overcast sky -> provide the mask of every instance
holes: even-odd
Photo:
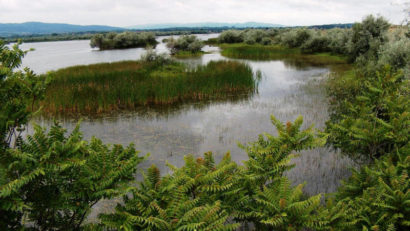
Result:
[[[169,23],[221,22],[245,22],[250,21],[271,23],[287,25],[305,25],[354,22],[359,21],[367,14],[378,14],[384,16],[392,23],[401,23],[406,16],[405,9],[409,9],[410,0],[0,0],[0,23],[35,21],[67,23],[84,25],[95,24],[118,26],[126,26],[146,24]]]

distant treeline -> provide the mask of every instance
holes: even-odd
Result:
[[[90,31],[90,32],[59,33],[47,34],[36,34],[12,36],[6,36],[0,37],[0,39],[8,43],[12,43],[16,42],[20,40],[24,42],[32,42],[55,41],[82,40],[91,39],[95,34],[99,33],[106,34],[111,32],[94,32]],[[179,35],[194,34],[220,33],[224,31],[233,29],[238,30],[245,30],[250,28],[219,27],[203,27],[199,28],[191,27],[177,27],[173,28],[158,29],[136,30],[127,30],[133,32],[153,32],[157,36]],[[330,24],[326,25],[317,25],[306,27],[309,28],[321,29],[344,28],[351,28],[353,24]],[[257,28],[264,30],[273,29],[271,28]],[[287,27],[285,28],[280,28],[282,29],[295,28],[293,27]],[[123,31],[117,31],[120,32],[125,32]]]

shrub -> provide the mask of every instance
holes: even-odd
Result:
[[[193,156],[185,156],[185,165],[180,168],[168,165],[174,173],[161,177],[158,168],[151,166],[140,185],[133,190],[132,195],[128,195],[124,197],[124,202],[117,205],[115,214],[101,214],[100,217],[104,227],[117,229],[142,230],[235,230],[240,225],[235,223],[231,224],[228,221],[229,215],[222,203],[228,203],[229,197],[234,196],[235,174],[238,171],[235,163],[231,161],[228,153],[219,164],[215,164],[212,153],[206,153],[203,158],[194,159]]]
[[[296,30],[291,30],[287,32],[284,32],[281,36],[281,44],[286,46],[290,48],[294,48],[299,47],[309,39],[311,38],[313,33],[310,30],[306,29],[294,29]]]
[[[243,35],[240,31],[236,30],[226,30],[221,33],[218,38],[220,43],[239,43],[244,41]]]
[[[387,43],[382,46],[381,47],[378,53],[379,53],[378,66],[382,67],[386,65],[390,65],[392,68],[397,69],[406,68],[410,68],[410,39],[405,37],[401,39],[396,41],[392,41]]]
[[[188,36],[190,35],[184,35],[176,39],[172,38],[172,37],[168,40],[167,45],[167,46],[170,50],[171,54],[177,54],[178,52],[185,51],[193,53],[197,53],[201,51],[201,50],[204,45],[202,41],[195,36],[194,35]]]
[[[320,35],[316,36],[314,36],[305,42],[301,47],[302,54],[303,53],[309,53],[326,52],[330,51],[329,44],[330,42],[328,38],[324,36]]]
[[[97,34],[92,37],[90,41],[90,46],[93,48],[97,47],[101,50],[110,49],[117,49],[128,48],[141,47],[154,46],[158,43],[155,38],[155,34],[151,32],[142,32],[138,33],[134,32],[127,32],[117,33],[111,32],[105,35],[101,34]]]
[[[378,72],[375,77],[369,76],[361,80],[361,87],[358,94],[343,102],[340,109],[336,113],[334,119],[327,123],[327,130],[330,134],[329,140],[334,146],[340,149],[354,159],[375,159],[392,152],[399,150],[408,144],[410,128],[408,125],[410,120],[409,105],[409,97],[408,80],[405,79],[401,71],[396,72],[387,66],[382,71]],[[341,116],[337,115],[342,112]]]
[[[94,204],[104,198],[111,198],[125,194],[130,181],[134,180],[134,176],[138,163],[142,161],[132,145],[126,148],[116,144],[113,148],[102,144],[100,140],[93,137],[89,143],[83,141],[78,125],[72,133],[66,136],[65,131],[60,125],[55,124],[47,134],[43,128],[36,126],[34,135],[27,137],[27,142],[19,138],[18,148],[8,150],[3,157],[2,164],[8,167],[6,171],[9,181],[0,187],[0,199],[16,194],[17,200],[9,200],[8,204],[24,203],[22,210],[27,216],[28,221],[33,223],[35,228],[43,230],[59,230],[68,228],[79,229]]]
[[[338,190],[336,196],[339,205],[344,204],[345,208],[349,211],[349,215],[342,217],[344,223],[349,224],[350,230],[407,230],[410,226],[410,210],[408,204],[410,197],[410,180],[408,174],[410,168],[409,145],[407,149],[393,153],[378,160],[373,164],[369,166],[364,166],[357,170],[353,170],[352,175]]]
[[[148,46],[145,53],[141,55],[141,61],[149,63],[154,63],[157,65],[161,65],[168,64],[172,62],[170,58],[166,53],[159,54],[158,55],[156,51],[149,47]]]
[[[378,50],[380,46],[384,44],[387,40],[386,32],[390,25],[383,17],[374,18],[376,17],[369,15],[360,23],[354,24],[352,30],[352,35],[351,40],[348,47],[349,57],[351,61],[355,61],[359,57],[363,55],[367,59],[377,59],[378,55]]]

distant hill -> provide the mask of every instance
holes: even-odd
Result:
[[[217,23],[213,22],[197,23],[163,24],[149,24],[132,26],[125,28],[100,25],[85,25],[87,26],[59,23],[26,22],[24,23],[0,23],[0,37],[8,37],[41,36],[53,34],[81,33],[90,32],[124,31],[127,30],[150,31],[161,31],[165,32],[170,31],[176,31],[180,30],[191,31],[192,33],[211,32],[220,32],[229,29],[262,28],[272,28],[287,27],[283,25],[267,23],[254,22],[236,23]],[[353,24],[350,23],[346,24],[335,24],[319,25],[307,26],[307,28],[328,29],[337,27],[342,28],[350,28]]]
[[[124,28],[107,26],[97,25],[85,25],[87,26],[69,24],[57,23],[28,22],[24,23],[0,23],[0,36],[6,37],[10,36],[23,35],[48,34],[59,33],[65,33],[88,32],[113,31],[120,31],[125,30]]]
[[[136,25],[127,27],[128,29],[147,30],[165,29],[174,28],[258,28],[279,27],[283,27],[283,25],[278,24],[264,23],[256,22],[234,23],[220,23],[210,22],[207,22],[203,23],[181,23],[159,24],[152,24]]]

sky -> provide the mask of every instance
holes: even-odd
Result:
[[[148,24],[175,23],[222,22],[261,22],[279,24],[290,26],[301,25],[301,26],[323,24],[357,22],[362,20],[364,16],[371,14],[385,16],[391,23],[401,24],[405,18],[409,16],[410,0],[0,0],[0,23],[16,23],[34,21],[88,25],[130,26]]]

